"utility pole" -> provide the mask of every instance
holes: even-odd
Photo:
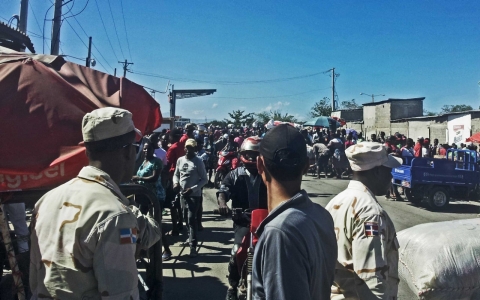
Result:
[[[335,68],[332,68],[332,112],[335,111],[336,107],[335,109]]]
[[[169,95],[170,109],[170,117],[174,119],[175,119],[176,99],[176,93],[174,91],[174,85],[172,85],[172,90]]]
[[[115,67],[114,69],[114,77],[116,77],[116,73],[117,69]]]
[[[126,73],[128,69],[128,65],[133,65],[133,63],[129,63],[127,60],[126,58],[124,62],[119,62],[121,61],[117,62],[124,65],[123,66],[124,73],[123,77],[126,77]]]
[[[20,18],[18,24],[18,29],[24,33],[28,32],[27,31],[27,27],[28,11],[28,0],[21,0],[20,13]],[[24,52],[25,50],[26,49],[22,47],[21,52]]]
[[[18,29],[24,33],[28,32],[27,31],[27,27],[28,9],[28,0],[21,0],[20,13],[20,17]]]
[[[87,54],[86,63],[86,67],[90,67],[91,59],[91,51],[92,41],[92,37],[89,37],[88,56]]]
[[[364,95],[369,96],[372,98],[372,103],[374,103],[374,97],[377,96],[385,96],[385,94],[376,94],[376,95],[372,93],[373,94],[367,94],[362,92],[361,94],[360,92],[360,95]]]
[[[60,34],[61,21],[62,9],[62,0],[55,0],[55,8],[53,22],[52,33],[51,50],[51,54],[53,55],[57,55],[59,54]]]

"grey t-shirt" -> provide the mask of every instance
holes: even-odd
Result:
[[[173,178],[173,184],[180,184],[181,190],[185,190],[190,187],[193,191],[190,196],[196,196],[198,197],[202,195],[201,189],[208,181],[204,163],[200,158],[196,156],[191,159],[187,159],[186,156],[182,156],[177,160],[176,167]]]
[[[335,265],[337,258],[337,246],[332,217],[324,208],[310,200],[304,190],[272,210],[258,228],[257,233],[260,237],[256,246],[253,263],[253,299],[260,300],[266,299],[281,300],[300,299],[305,300],[312,299],[330,299],[331,287],[334,279]]]
[[[326,145],[325,145],[322,143],[316,143],[313,145],[313,149],[315,153],[315,157],[320,156],[327,154],[328,154],[329,150]]]

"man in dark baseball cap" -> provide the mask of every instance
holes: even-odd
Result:
[[[258,171],[267,188],[267,194],[269,214],[256,231],[259,240],[256,246],[253,264],[253,299],[329,299],[334,276],[335,264],[337,257],[337,246],[332,217],[324,208],[310,200],[306,192],[301,189],[302,176],[308,169],[307,149],[305,140],[299,131],[290,125],[284,124],[275,127],[266,134],[260,146],[260,155],[257,159]]]
[[[296,129],[289,125],[284,124],[276,127],[268,132],[260,146],[260,152],[266,165],[270,175],[283,182],[295,181],[295,179],[301,181],[301,177],[308,166],[308,161],[306,143],[301,133]]]

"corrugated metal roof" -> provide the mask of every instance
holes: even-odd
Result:
[[[35,53],[35,50],[32,42],[27,34],[21,31],[7,25],[6,23],[0,22],[0,45],[10,48],[7,46],[23,46],[27,48],[30,52]],[[12,49],[18,51],[21,49]]]
[[[413,121],[417,120],[419,121],[423,120],[434,119],[439,117],[443,117],[451,115],[462,114],[480,113],[480,110],[468,110],[470,111],[453,112],[432,116],[423,116],[406,118],[393,120],[390,121],[395,123],[398,122],[402,122],[411,120]]]
[[[362,105],[364,106],[373,106],[390,102],[403,101],[421,100],[422,101],[426,98],[424,97],[419,97],[417,98],[400,99],[394,98],[389,98],[386,100],[385,100],[378,102],[366,103]]]

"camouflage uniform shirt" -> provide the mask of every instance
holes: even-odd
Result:
[[[137,284],[138,280],[135,256],[137,241],[146,249],[160,239],[160,230],[158,224],[151,218],[143,215],[134,207],[127,207],[129,203],[107,173],[90,166],[82,169],[77,177],[49,192],[39,200],[35,206],[31,237],[30,287],[33,295],[31,299],[59,299],[63,300],[76,299],[120,299],[139,299]]]
[[[377,201],[373,193],[365,186],[361,182],[352,180],[346,190],[339,194],[329,202],[326,208],[333,217],[338,248],[338,258],[335,275],[335,281],[332,290],[331,300],[347,299],[359,299],[363,300],[374,299],[396,299],[399,281],[398,276],[398,243],[393,223],[386,212]]]

